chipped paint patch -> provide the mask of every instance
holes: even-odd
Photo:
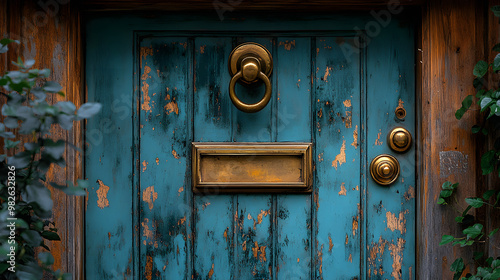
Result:
[[[176,151],[172,149],[172,155],[175,157],[173,158],[180,159],[180,157]]]
[[[150,79],[149,73],[151,72],[151,68],[149,66],[145,66],[144,68],[144,72],[141,76],[141,79],[144,80],[148,79],[148,76]]]
[[[153,260],[151,256],[147,256],[146,266],[145,269],[144,274],[147,280],[151,280],[152,278],[152,276]]]
[[[141,66],[142,64],[143,59],[147,57],[149,55],[153,56],[153,51],[152,47],[141,47],[140,50],[140,62]]]
[[[376,243],[372,242],[372,243],[368,248],[369,253],[368,256],[369,269],[368,272],[368,278],[369,276],[370,278],[372,271],[374,275],[378,275],[382,276],[385,272],[383,270],[383,266],[381,265],[383,262],[383,257],[385,249],[386,246],[388,242],[380,237],[378,242]]]
[[[178,195],[179,197],[184,190],[184,188],[182,185],[178,190]]]
[[[336,169],[341,165],[346,162],[346,156],[345,152],[346,146],[346,142],[347,141],[343,140],[343,143],[340,150],[340,153],[336,156],[334,161],[332,162],[332,166]]]
[[[174,98],[171,102],[167,103],[164,107],[165,110],[167,115],[169,115],[173,112],[178,115],[179,113],[179,109],[177,103]]]
[[[411,186],[410,185],[408,189],[406,193],[405,191],[404,197],[406,201],[410,201],[409,200],[415,197],[415,189]]]
[[[375,145],[382,145],[383,143],[384,142],[380,141],[381,135],[382,135],[381,128],[378,133],[377,138],[375,142]]]
[[[204,54],[206,46],[207,45],[202,45],[204,46],[200,46],[200,53],[203,54]]]
[[[143,228],[143,236],[146,238],[143,242],[143,243],[145,246],[148,239],[151,240],[153,239],[153,233],[149,228],[149,224],[148,226],[149,220],[148,218],[145,218],[143,222],[141,224]],[[152,244],[152,242],[149,243]]]
[[[397,108],[395,109],[404,109],[404,101],[401,100],[403,99],[399,99]]]
[[[142,171],[143,172],[145,172],[147,168],[148,162],[146,162],[145,159],[142,163],[143,166]]]
[[[359,216],[357,216],[353,218],[352,225],[352,235],[355,236],[359,226],[358,217]]]
[[[214,265],[213,263],[211,269],[208,274],[208,278],[211,279],[214,273]]]
[[[346,128],[351,128],[352,126],[352,108],[351,100],[347,99],[349,100],[345,100],[343,103],[345,107],[345,118],[342,119],[344,123]]]
[[[403,235],[406,231],[406,220],[404,216],[404,215],[408,213],[408,210],[399,213],[398,217],[394,214],[389,211],[386,214],[387,224],[387,228],[388,228],[393,232],[398,229]]]
[[[356,150],[359,145],[358,142],[358,127],[356,124],[353,134],[353,144],[352,142],[351,146],[355,147]]]
[[[110,188],[104,184],[101,180],[97,180],[97,182],[99,185],[99,189],[96,191],[98,199],[97,202],[97,206],[102,209],[106,207],[109,207],[109,200],[107,199],[107,195]]]
[[[289,51],[294,48],[296,44],[295,40],[290,41],[286,40],[285,42],[279,42],[279,45],[277,46],[284,46],[285,50],[288,50]]]
[[[210,202],[206,202],[202,205],[202,209],[205,210],[207,206],[208,207],[211,203]]]
[[[392,267],[393,269],[391,276],[396,280],[401,280],[402,278],[402,265],[403,259],[402,255],[405,243],[405,239],[399,238],[397,240],[397,244],[389,244],[389,246],[390,254],[393,259]]]
[[[334,246],[334,244],[333,244],[331,236],[328,236],[329,242],[329,250],[327,251],[331,252]]]
[[[323,153],[319,153],[321,154],[318,154],[318,162],[322,162],[323,160]]]
[[[155,160],[157,165],[159,165],[159,158],[157,156],[156,160]]]
[[[142,110],[151,112],[150,102],[149,91],[149,84],[147,84],[144,80],[143,82],[143,86],[141,87],[143,102],[141,105],[141,108]]]
[[[154,186],[150,186],[144,190],[142,195],[144,203],[145,202],[147,202],[150,210],[153,209],[154,204],[153,206],[154,201],[158,198],[158,193],[154,191]]]
[[[328,82],[328,76],[330,76],[330,70],[333,70],[333,67],[326,67],[325,73],[323,77],[323,81],[326,82]]]
[[[342,195],[346,196],[346,192],[345,183],[342,183],[341,185],[341,189],[338,193],[340,197]]]
[[[259,246],[257,241],[254,242],[254,246],[252,249],[253,256],[256,260],[257,258],[261,261],[260,262],[264,263],[267,261],[266,256],[266,246]]]
[[[319,273],[322,278],[322,273],[323,257],[323,248],[324,246],[323,243],[318,251],[318,259],[320,264],[319,267]]]

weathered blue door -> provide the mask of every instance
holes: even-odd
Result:
[[[305,17],[293,21],[272,17],[235,17],[231,19],[194,19],[188,16],[174,16],[144,19],[121,17],[90,19],[87,28],[86,82],[89,100],[102,103],[104,110],[86,126],[86,176],[93,184],[89,190],[86,208],[86,279],[415,279],[415,190],[414,145],[405,153],[396,153],[389,148],[387,136],[394,127],[402,127],[415,134],[414,34],[410,23],[395,19],[383,26],[369,16],[339,16]],[[309,142],[313,144],[313,192],[303,194],[225,194],[203,195],[193,194],[191,178],[191,142]],[[271,102],[258,113],[243,113],[235,108],[229,98],[228,58],[234,47],[243,42],[256,42],[266,47],[274,58]],[[380,154],[390,154],[399,160],[401,173],[397,181],[388,186],[378,185],[370,175],[370,161]],[[262,86],[250,89],[237,85],[239,97],[248,102],[259,100],[264,90]]]

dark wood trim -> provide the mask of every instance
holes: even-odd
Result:
[[[385,8],[388,5],[422,5],[427,0],[315,0],[305,1],[271,0],[273,1],[259,0],[250,1],[242,0],[183,0],[179,1],[171,0],[149,0],[143,1],[123,0],[119,1],[115,0],[79,0],[79,10],[88,12],[103,11],[192,11],[196,10],[200,11],[204,11],[220,9],[226,9],[229,11],[261,11],[265,10],[272,11],[307,11],[311,12],[320,11],[355,10],[364,10]]]

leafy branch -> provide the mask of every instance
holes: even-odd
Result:
[[[52,165],[65,166],[65,161],[63,156],[67,146],[74,147],[65,141],[53,139],[50,132],[56,125],[65,130],[71,130],[74,122],[92,117],[100,111],[101,105],[97,103],[85,103],[78,110],[72,102],[62,101],[52,104],[47,101],[47,97],[51,95],[65,96],[59,83],[47,80],[50,75],[50,69],[32,69],[36,61],[19,59],[13,63],[16,70],[6,72],[0,79],[0,93],[4,100],[1,112],[3,119],[0,123],[0,137],[3,141],[3,148],[0,154],[0,279],[30,279],[37,280],[49,275],[54,279],[72,279],[72,275],[58,271],[53,271],[52,267],[54,260],[45,241],[60,241],[58,230],[50,219],[52,215],[53,201],[48,186],[50,185],[70,195],[85,195],[88,184],[86,180],[77,180],[76,185],[69,181],[63,186],[48,181],[46,174]],[[7,53],[9,44],[19,42],[9,39],[1,39],[0,44],[0,53]],[[40,252],[36,257],[36,251]]]

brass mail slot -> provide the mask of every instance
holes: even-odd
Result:
[[[303,193],[311,191],[312,179],[312,143],[196,143],[192,144],[192,162],[193,192],[206,194],[229,193]]]

